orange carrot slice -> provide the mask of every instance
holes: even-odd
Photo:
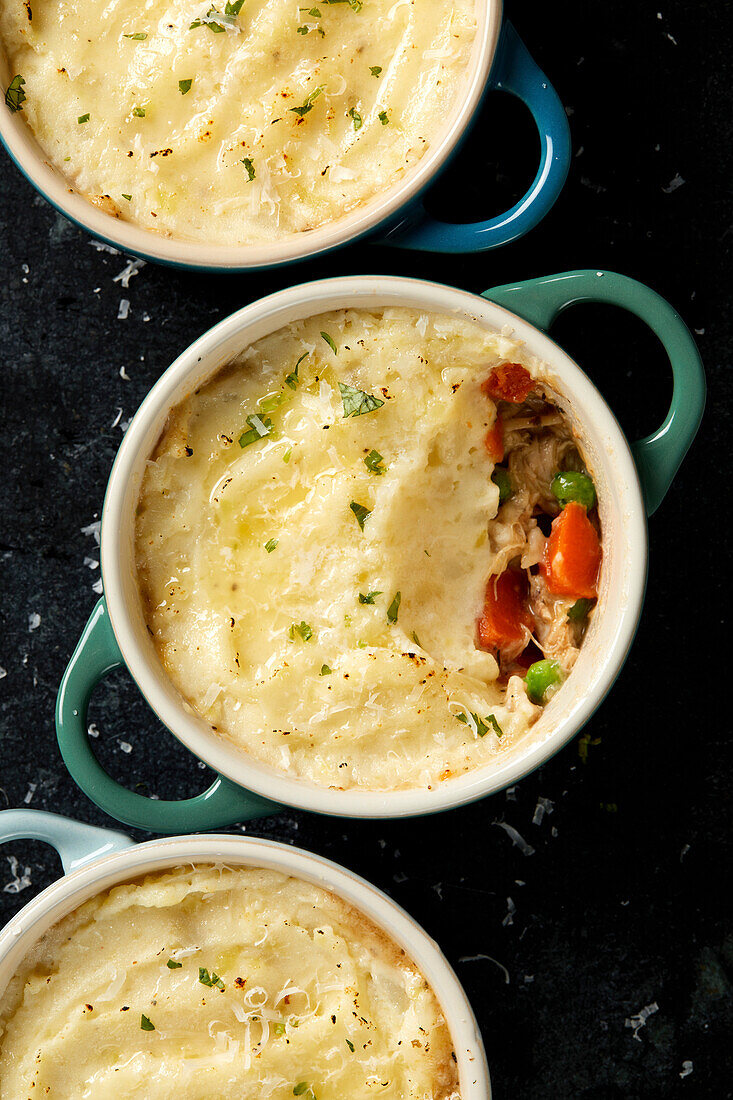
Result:
[[[478,622],[478,633],[480,645],[487,650],[498,650],[509,644],[521,641],[525,636],[525,628],[532,628],[532,620],[527,604],[527,582],[525,574],[517,570],[507,570],[500,575],[490,577],[486,589],[483,613]]]
[[[551,532],[546,542],[543,560],[540,564],[540,569],[552,594],[576,598],[593,598],[597,596],[597,581],[602,555],[600,543],[596,530],[589,521],[585,507],[576,502],[569,502],[553,522]]]
[[[492,369],[488,377],[482,385],[482,391],[495,401],[502,400],[516,404],[522,403],[534,387],[534,383],[530,374],[522,365],[515,363],[505,363]]]
[[[499,463],[504,459],[503,425],[501,418],[497,415],[494,425],[487,431],[484,442],[486,450],[493,463]]]

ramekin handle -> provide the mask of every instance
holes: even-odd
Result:
[[[68,873],[102,856],[133,846],[134,842],[130,837],[117,831],[91,826],[60,815],[42,811],[19,808],[0,811],[0,844],[18,840],[34,839],[49,843],[56,849],[61,858],[64,871]]]
[[[701,357],[689,329],[670,303],[646,285],[626,276],[607,271],[578,270],[493,288],[482,295],[546,331],[564,309],[578,302],[601,302],[615,305],[627,310],[644,321],[660,340],[667,354],[673,373],[673,391],[670,407],[662,425],[653,433],[633,444],[632,449],[643,488],[648,515],[653,514],[662,502],[698,430],[705,404],[706,383]]]
[[[90,799],[113,818],[128,825],[158,833],[183,833],[221,827],[278,812],[281,807],[246,790],[222,776],[218,776],[207,790],[195,797],[181,800],[155,800],[128,790],[109,775],[94,756],[87,734],[87,711],[92,692],[100,680],[113,669],[125,666],[112,629],[106,604],[103,597],[95,607],[63,676],[57,697],[56,714],[56,731],[61,754],[73,779]]]
[[[487,88],[509,92],[524,102],[532,114],[540,137],[541,149],[540,163],[535,179],[523,197],[506,212],[484,221],[466,224],[443,223],[424,213],[418,224],[404,229],[399,224],[387,236],[384,243],[411,249],[447,253],[470,253],[484,251],[504,245],[526,234],[544,218],[556,201],[565,183],[571,160],[570,132],[566,114],[558,94],[532,57],[512,24],[504,21]]]

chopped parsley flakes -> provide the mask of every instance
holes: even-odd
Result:
[[[264,547],[268,554],[272,553],[278,545],[278,539],[272,538],[265,543]]]
[[[344,418],[362,415],[373,411],[384,405],[384,401],[366,392],[340,382],[339,387],[343,404]]]
[[[152,1031],[156,1030],[154,1025],[151,1021],[147,1016],[143,1014],[141,1018],[140,1028],[145,1031]]]
[[[189,29],[195,29],[206,24],[213,33],[224,33],[226,28],[224,24],[234,25],[245,0],[237,0],[229,1],[225,5],[224,13],[219,12],[214,5],[209,8],[205,17],[196,19],[190,24]]]
[[[463,712],[456,715],[457,720],[467,725],[480,737],[484,737],[491,726],[499,737],[503,736],[503,732],[497,720],[493,714],[486,716],[483,720],[474,712]]]
[[[389,123],[389,119],[387,111],[383,111],[379,112],[378,117],[383,126],[387,125]]]
[[[273,424],[271,419],[266,416],[262,418],[255,414],[247,416],[246,421],[251,430],[243,432],[239,439],[239,445],[243,448],[270,434],[273,430]]]
[[[84,114],[78,117],[78,124],[83,124],[89,121],[90,117],[89,113]]]
[[[339,354],[338,353],[338,349],[332,337],[327,333],[322,330],[320,334],[323,339],[329,346],[335,355]]]
[[[190,90],[193,82],[193,78],[179,80],[178,85],[181,96],[187,94]]]
[[[401,593],[399,590],[395,595],[388,609],[387,614],[388,621],[393,624],[397,622],[401,600]]]
[[[286,376],[285,381],[288,386],[293,390],[295,390],[299,380],[298,375],[300,365],[308,356],[310,352],[305,352],[299,358],[293,371]]]
[[[324,676],[331,675],[333,670],[326,664],[321,665],[320,676]]]
[[[365,523],[371,514],[371,510],[356,502],[352,501],[350,504],[350,508],[356,518],[360,528],[363,532]]]
[[[207,968],[201,967],[199,969],[199,982],[210,988],[217,988],[222,992],[226,989],[223,980],[215,973],[213,972],[210,973]]]
[[[361,115],[353,107],[348,110],[348,116],[352,119],[355,131],[358,131],[363,125],[363,120]]]
[[[256,173],[253,163],[251,159],[247,157],[244,157],[241,162],[244,166],[248,174],[248,182],[254,181]]]
[[[359,593],[358,598],[359,603],[365,605],[373,605],[377,596],[381,595],[382,591],[373,591],[366,594]]]
[[[123,34],[123,38],[130,39],[136,41],[142,41],[146,40],[148,36],[147,33],[141,32],[138,32],[130,34]]]
[[[377,451],[372,449],[367,456],[363,460],[369,471],[378,475],[385,473],[386,471],[383,465],[383,456]]]
[[[183,964],[169,957],[166,964],[169,969],[175,969],[182,968]]]
[[[294,641],[297,635],[305,642],[313,638],[313,631],[311,626],[303,620],[300,624],[293,623],[288,632],[290,639]]]
[[[316,99],[323,93],[325,86],[320,84],[307,96],[304,102],[301,106],[290,108],[291,113],[294,113],[301,118],[310,112]]]
[[[135,105],[132,112],[134,117],[145,117],[146,113],[146,109]]]
[[[26,82],[22,76],[16,75],[12,80],[7,89],[5,95],[5,101],[6,105],[12,112],[16,112],[22,109],[22,104],[27,98],[23,88]]]
[[[370,66],[370,72],[373,77],[379,77],[379,76],[383,70],[381,66]]]

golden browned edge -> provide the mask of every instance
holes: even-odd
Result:
[[[324,892],[334,905],[345,927],[353,930],[355,938],[375,955],[385,958],[398,969],[420,978],[441,1009],[438,1024],[429,1042],[429,1057],[436,1079],[435,1100],[460,1100],[458,1068],[451,1034],[437,997],[417,965],[386,931],[362,910],[328,888],[284,872],[277,872],[287,879],[305,882]],[[16,969],[14,977],[18,977],[23,967],[33,955],[37,956],[44,940],[55,932],[66,922],[72,924],[69,939],[74,931],[74,918],[78,918],[81,909],[95,902],[100,903],[117,888],[127,886],[140,886],[163,878],[170,873],[191,868],[191,872],[207,871],[271,870],[248,863],[234,863],[184,862],[175,866],[122,880],[92,896],[56,922],[30,947]],[[10,1019],[15,1009],[6,1018],[0,1003],[0,1025]],[[2,1034],[0,1030],[0,1049],[2,1045]]]

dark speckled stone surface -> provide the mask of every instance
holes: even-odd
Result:
[[[478,291],[497,283],[578,267],[608,267],[645,280],[671,300],[697,333],[711,383],[708,410],[699,436],[667,500],[650,523],[650,579],[644,615],[632,654],[614,690],[587,728],[596,743],[583,764],[576,741],[512,792],[443,816],[392,823],[355,823],[288,812],[246,830],[300,845],[347,864],[386,890],[436,936],[465,984],[485,1035],[497,1100],[707,1098],[733,1097],[730,887],[731,725],[723,628],[729,601],[722,522],[729,498],[733,122],[730,101],[733,9],[728,2],[638,4],[638,0],[527,2],[509,5],[522,35],[556,84],[570,115],[576,157],[565,194],[542,227],[504,252],[472,258],[419,256],[362,244],[319,263],[253,277],[198,277],[146,265],[125,291],[114,280],[125,259],[96,251],[86,236],[54,213],[0,154],[2,457],[0,686],[0,804],[53,809],[98,824],[109,822],[76,789],[61,765],[53,733],[54,698],[60,676],[95,600],[96,542],[81,530],[99,517],[106,479],[125,424],[159,374],[192,339],[233,309],[289,282],[348,272],[420,274]],[[630,437],[652,428],[662,416],[671,385],[657,343],[639,324],[609,309],[585,307],[567,312],[553,332],[604,390]],[[127,676],[117,674],[98,690],[92,705],[101,761],[122,781],[165,797],[196,792],[206,780],[199,765],[154,722]],[[435,192],[432,205],[445,213],[459,206],[467,217],[503,208],[531,174],[536,142],[523,110],[498,95],[488,104],[468,147]],[[0,855],[0,916],[6,918],[59,872],[51,849],[31,843],[9,845]],[[659,1007],[635,1038],[625,1019],[654,1003]],[[13,893],[10,856],[29,869],[30,886]],[[497,824],[512,824],[536,850],[525,857]],[[552,800],[553,813],[532,824],[539,797]],[[131,300],[129,318],[117,320],[120,298]]]

